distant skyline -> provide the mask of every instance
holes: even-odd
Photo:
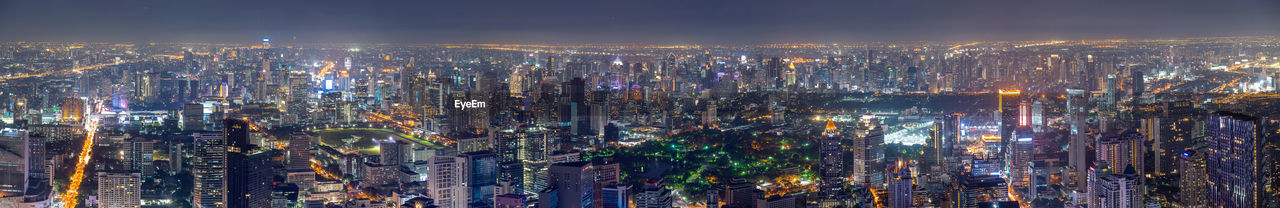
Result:
[[[946,0],[862,1],[773,1],[751,0],[727,1],[681,1],[677,0],[605,1],[566,0],[516,1],[256,1],[240,0],[218,1],[173,1],[138,0],[130,1],[0,1],[0,41],[92,41],[253,43],[264,35],[283,41],[307,43],[326,42],[379,43],[532,43],[577,44],[582,43],[715,44],[937,40],[1030,40],[1128,38],[1170,38],[1253,35],[1280,35],[1280,1],[1268,0],[1197,1],[1193,0],[1139,1],[950,1]]]

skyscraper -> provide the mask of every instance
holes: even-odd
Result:
[[[1020,113],[1021,93],[1017,90],[999,90],[999,104],[1000,126],[999,130],[1001,138],[1001,149],[999,155],[1005,155],[1008,150],[1006,150],[1008,145],[1015,139],[1013,134],[1020,121]]]
[[[1202,152],[1203,148],[1198,148],[1184,151],[1179,157],[1179,186],[1178,203],[1184,207],[1206,207],[1206,189],[1208,185],[1208,176],[1206,172],[1205,155],[1209,152]]]
[[[1145,149],[1143,145],[1143,138],[1141,134],[1135,131],[1131,131],[1119,135],[1108,133],[1099,138],[1097,146],[1097,159],[1107,161],[1113,169],[1122,170],[1132,165],[1139,176],[1144,174],[1142,167],[1144,163]]]
[[[820,150],[821,168],[820,177],[821,175],[821,194],[827,197],[832,197],[838,193],[845,183],[844,170],[843,166],[844,162],[843,152],[841,143],[842,139],[833,121],[828,120],[822,137]]]
[[[853,154],[853,166],[852,170],[855,184],[879,188],[883,186],[885,177],[884,173],[885,169],[884,162],[884,134],[878,117],[870,114],[865,114],[860,117],[856,126],[855,133],[855,138],[852,144]]]
[[[287,114],[285,123],[309,123],[309,110],[308,97],[312,89],[310,83],[311,79],[310,75],[304,71],[290,71],[288,75],[289,97],[286,107]]]
[[[227,155],[225,137],[221,132],[198,132],[193,134],[195,144],[194,149],[195,161],[193,161],[193,168],[192,173],[195,179],[194,187],[192,195],[193,199],[193,205],[201,207],[227,207],[227,198],[225,194],[227,190],[226,175]]]
[[[1087,172],[1089,166],[1086,160],[1086,155],[1088,151],[1087,146],[1089,139],[1085,134],[1088,130],[1086,124],[1087,116],[1087,108],[1088,94],[1084,90],[1074,89],[1066,89],[1066,98],[1067,107],[1064,113],[1064,119],[1069,125],[1068,163],[1073,173],[1068,184],[1074,185],[1075,189],[1084,189]]]
[[[590,162],[570,162],[566,163],[560,163],[551,165],[549,169],[549,184],[558,189],[558,200],[557,204],[563,207],[593,207],[594,172]]]
[[[477,152],[471,152],[463,153],[459,156],[466,160],[468,179],[467,183],[469,195],[468,201],[471,203],[489,204],[493,203],[498,177],[497,159],[496,155],[488,151],[481,151]]]
[[[431,173],[428,182],[429,195],[434,199],[437,206],[443,208],[463,208],[468,207],[468,200],[470,196],[467,182],[469,174],[466,157],[452,156],[436,156],[431,159]]]
[[[28,133],[24,130],[4,129],[0,131],[0,147],[7,151],[0,151],[0,198],[15,197],[22,197],[29,184],[31,168],[29,159],[31,156],[29,149]]]
[[[1206,126],[1205,133],[1207,143],[1206,168],[1208,179],[1207,204],[1211,207],[1239,208],[1244,207],[1258,207],[1267,204],[1275,204],[1273,197],[1274,190],[1267,188],[1269,181],[1275,180],[1274,168],[1269,168],[1275,164],[1274,151],[1264,146],[1274,145],[1273,122],[1248,115],[1231,112],[1221,111],[1210,115]]]
[[[1016,138],[1010,146],[1009,155],[1005,158],[1008,174],[1007,184],[1010,190],[1014,190],[1016,192],[1020,192],[1024,190],[1029,190],[1032,175],[1028,172],[1031,165],[1034,154],[1034,139],[1032,129],[1026,126],[1021,126],[1016,129],[1014,135]],[[1016,199],[1020,201],[1027,199]],[[1024,195],[1015,195],[1019,197]]]
[[[310,150],[312,137],[304,133],[299,132],[291,134],[289,137],[288,156],[287,170],[310,170],[310,161],[312,154]]]
[[[906,208],[913,207],[913,203],[912,193],[914,190],[913,185],[913,181],[910,169],[903,160],[899,159],[896,164],[888,170],[889,178],[889,207],[894,208]]]
[[[131,138],[126,142],[127,144],[125,151],[125,162],[129,169],[132,170],[139,171],[143,178],[149,178],[153,177],[157,169],[153,164],[154,158],[154,142],[140,138]]]
[[[197,103],[187,103],[183,104],[182,119],[182,124],[183,130],[188,131],[199,131],[204,130],[205,125],[204,122],[204,105]]]

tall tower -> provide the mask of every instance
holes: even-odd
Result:
[[[291,123],[308,123],[309,120],[308,99],[311,89],[310,80],[311,76],[304,71],[291,71],[289,74],[289,99],[287,103],[286,110],[288,113],[287,118],[292,119]]]
[[[821,160],[821,188],[820,192],[825,196],[832,197],[838,193],[845,183],[845,178],[843,174],[844,170],[843,166],[844,162],[843,153],[841,149],[841,145],[842,138],[840,138],[839,133],[833,121],[828,120],[824,130],[820,148]]]
[[[193,205],[200,207],[227,207],[226,193],[227,189],[226,178],[226,147],[225,136],[220,132],[198,132],[193,134],[195,146],[194,149],[195,157],[193,163],[194,187],[192,195],[193,199]]]
[[[855,138],[852,145],[853,153],[853,170],[854,183],[865,186],[869,186],[877,188],[883,188],[885,176],[884,151],[884,135],[878,117],[871,114],[864,114],[859,119],[855,131]]]
[[[1021,93],[1017,90],[999,90],[999,98],[1000,126],[999,130],[1001,137],[1001,151],[1000,155],[1005,155],[1006,150],[1008,145],[1014,140],[1013,135],[1016,128],[1020,123],[1020,111]]]
[[[1088,94],[1084,90],[1076,89],[1066,89],[1067,99],[1066,98],[1067,108],[1064,113],[1065,120],[1069,125],[1069,147],[1068,152],[1069,158],[1068,163],[1074,173],[1069,184],[1074,184],[1076,189],[1084,189],[1087,171],[1089,166],[1086,161],[1087,147],[1090,139],[1084,134],[1089,130],[1086,125],[1087,113],[1087,107]]]

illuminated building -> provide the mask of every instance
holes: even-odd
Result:
[[[227,195],[226,197],[227,185],[226,174],[227,156],[225,137],[221,132],[198,132],[193,135],[195,143],[194,150],[193,173],[195,180],[193,199],[193,205],[201,207],[227,207]]]
[[[109,172],[105,171],[97,173],[98,201],[98,207],[111,208],[141,208],[141,194],[142,177],[140,173],[136,172]]]
[[[60,121],[66,124],[70,124],[77,125],[84,121],[84,116],[87,112],[85,111],[86,105],[85,100],[78,98],[64,98],[62,100]]]
[[[1150,141],[1150,147],[1153,154],[1153,169],[1149,172],[1156,175],[1164,175],[1172,165],[1165,155],[1166,151],[1166,147],[1170,145],[1161,136],[1162,127],[1160,127],[1161,119],[1158,117],[1148,117],[1140,120],[1140,125],[1138,130],[1140,134],[1145,136],[1145,140]]]
[[[385,165],[395,165],[397,166],[410,163],[412,162],[405,157],[411,149],[409,149],[412,145],[392,139],[380,140],[375,139],[374,141],[377,145],[379,150],[378,155],[380,164]]]
[[[1072,185],[1076,189],[1083,189],[1085,184],[1086,171],[1089,166],[1086,160],[1086,155],[1088,151],[1087,146],[1089,139],[1085,134],[1089,128],[1086,124],[1086,120],[1088,119],[1087,110],[1088,93],[1083,90],[1073,89],[1066,89],[1066,98],[1067,107],[1064,112],[1064,119],[1069,125],[1068,163],[1072,172],[1070,180],[1067,184]]]
[[[124,159],[127,167],[131,170],[138,171],[143,178],[150,178],[154,177],[157,169],[153,164],[154,158],[154,148],[155,142],[139,138],[132,138],[126,141],[125,157]]]
[[[463,208],[467,207],[470,194],[468,192],[468,176],[470,175],[467,171],[468,167],[466,158],[453,156],[439,156],[431,158],[431,173],[428,181],[429,191],[429,195],[435,200],[436,206],[443,208]]]
[[[469,196],[468,201],[472,204],[478,203],[483,204],[494,204],[493,198],[498,179],[498,168],[496,162],[496,155],[488,151],[480,151],[476,152],[469,152],[458,155],[465,159],[467,177],[467,185]]]
[[[1024,126],[1018,128],[1014,136],[1017,138],[1010,147],[1009,154],[1006,158],[1006,167],[1008,186],[1009,190],[1019,192],[1029,190],[1030,186],[1031,176],[1029,172],[1034,154],[1034,139],[1032,131],[1029,127]],[[1021,201],[1025,199],[1014,199]]]
[[[1145,146],[1143,146],[1143,137],[1140,133],[1131,131],[1118,135],[1110,133],[1105,134],[1098,139],[1097,150],[1097,159],[1107,161],[1110,166],[1116,169],[1126,168],[1132,165],[1136,171],[1140,176],[1144,173],[1142,167],[1144,163]]]
[[[925,155],[924,153],[921,164],[922,164],[927,168],[931,168],[941,166],[943,161],[943,155],[946,137],[945,135],[946,131],[946,123],[943,118],[934,118],[932,126],[924,148]]]
[[[1211,114],[1206,125],[1205,134],[1207,143],[1206,168],[1209,183],[1206,202],[1209,207],[1226,207],[1230,208],[1247,207],[1256,207],[1276,204],[1273,200],[1274,188],[1268,188],[1270,181],[1276,180],[1276,174],[1274,169],[1276,153],[1273,134],[1275,122],[1243,114],[1222,111]]]
[[[1013,136],[1015,129],[1022,124],[1022,121],[1028,121],[1022,119],[1020,108],[1021,106],[1021,95],[1020,91],[1014,90],[999,90],[999,103],[1000,127],[999,129],[1002,146],[1007,146],[1015,139]],[[998,155],[1005,155],[1007,151],[1007,147],[1002,147]]]
[[[285,123],[293,124],[300,123],[307,123],[309,118],[309,108],[308,97],[312,89],[310,82],[311,76],[304,71],[290,71],[288,75],[288,96],[288,100],[285,111],[287,112]]]
[[[889,178],[888,194],[889,208],[906,208],[913,207],[912,193],[914,192],[912,175],[910,169],[900,158],[896,165],[895,165],[888,170]]]
[[[607,185],[601,188],[599,193],[601,201],[595,202],[599,208],[626,208],[630,207],[631,185],[620,185],[615,183],[611,185]],[[716,196],[709,196],[714,198]],[[707,199],[711,201],[711,198]]]
[[[853,150],[853,163],[852,170],[855,184],[879,188],[884,186],[885,175],[883,174],[885,169],[884,158],[884,134],[878,117],[870,114],[865,114],[860,117],[855,127],[855,137],[852,144]]]
[[[1207,203],[1206,198],[1208,182],[1208,176],[1206,172],[1206,165],[1205,156],[1209,152],[1203,152],[1203,147],[1184,151],[1179,156],[1179,179],[1178,184],[1180,189],[1178,193],[1178,201],[1181,206],[1186,207],[1205,207]]]
[[[1131,166],[1124,168],[1124,171],[1118,174],[1114,173],[1097,176],[1095,194],[1098,198],[1097,203],[1088,205],[1090,207],[1105,208],[1132,208],[1143,207],[1144,202],[1141,190],[1141,178]]]
[[[834,197],[844,186],[846,179],[844,175],[844,170],[843,166],[844,162],[843,152],[841,143],[842,139],[833,121],[828,120],[823,133],[820,150],[821,168],[820,177],[821,175],[821,188],[820,192],[826,197]]]

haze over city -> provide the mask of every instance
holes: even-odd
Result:
[[[410,207],[415,208],[978,208],[1280,207],[1280,128],[1280,2],[1260,0],[1220,1],[762,1],[564,1],[161,1],[0,1],[0,207],[147,208],[159,207],[252,208]]]

